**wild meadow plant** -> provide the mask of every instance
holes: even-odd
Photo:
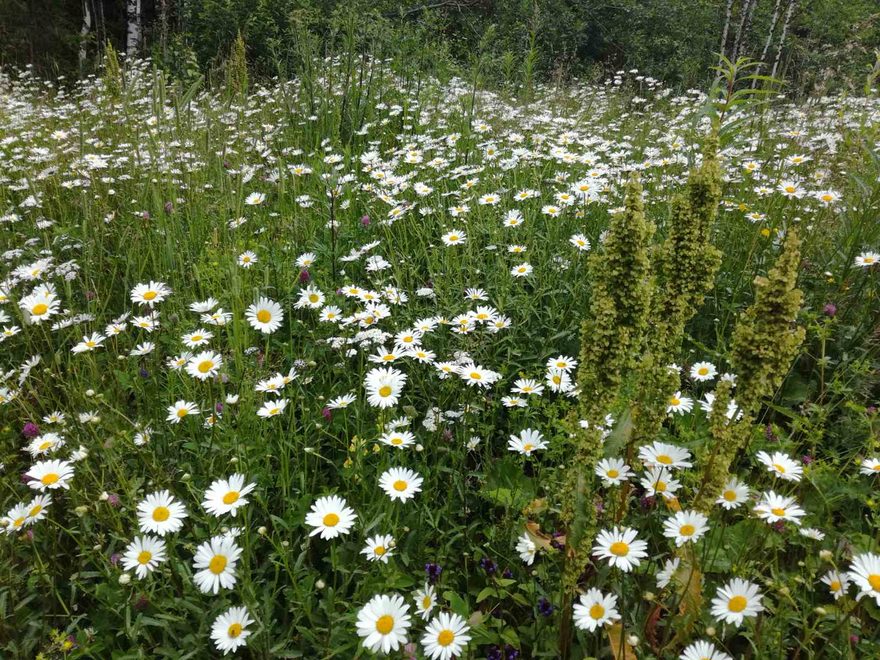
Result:
[[[479,55],[467,79],[426,77],[410,63],[358,53],[322,59],[303,41],[301,78],[271,83],[248,79],[243,42],[235,44],[224,85],[170,81],[148,61],[121,61],[108,49],[105,74],[65,87],[19,72],[0,79],[0,189],[3,271],[0,277],[0,505],[0,653],[5,657],[365,657],[378,653],[403,658],[863,658],[880,656],[878,329],[880,325],[880,163],[875,150],[880,103],[869,97],[831,97],[802,102],[765,94],[757,104],[731,86],[679,94],[636,72],[552,89],[529,80],[527,104],[482,88]]]

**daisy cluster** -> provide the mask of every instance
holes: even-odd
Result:
[[[24,574],[37,565],[92,595],[119,589],[103,629],[84,613],[83,640],[103,635],[111,647],[127,616],[210,611],[210,625],[180,623],[177,631],[229,653],[354,657],[362,651],[446,660],[478,651],[495,660],[551,654],[558,632],[573,623],[585,655],[600,656],[617,639],[643,653],[659,653],[656,639],[628,633],[654,626],[689,593],[694,624],[673,637],[665,651],[686,660],[723,660],[746,648],[759,618],[786,608],[785,579],[759,561],[765,543],[803,553],[789,567],[836,616],[833,625],[871,625],[866,603],[880,604],[880,556],[868,533],[848,539],[827,516],[835,496],[817,498],[815,458],[768,424],[766,443],[747,446],[709,512],[695,508],[717,384],[729,383],[735,393],[723,415],[737,421],[736,378],[725,359],[726,306],[716,305],[670,370],[678,380],[660,437],[636,447],[625,446],[630,412],[618,406],[602,422],[603,455],[595,467],[597,528],[573,604],[560,597],[565,532],[558,519],[558,473],[571,459],[567,420],[585,396],[578,385],[580,324],[590,300],[590,259],[601,259],[609,217],[621,209],[623,184],[634,171],[642,176],[647,210],[663,229],[671,195],[699,162],[706,95],[674,92],[643,76],[621,74],[604,84],[538,90],[540,102],[520,106],[456,78],[415,91],[386,71],[346,142],[331,110],[314,110],[297,81],[255,87],[238,103],[201,91],[183,110],[158,90],[149,62],[129,62],[125,100],[114,99],[98,78],[63,90],[26,76],[0,78],[3,269],[0,275],[0,413],[3,422],[4,562]],[[789,227],[797,222],[816,244],[810,283],[823,294],[832,283],[875,302],[880,245],[868,243],[830,250],[856,203],[845,171],[852,131],[880,118],[880,103],[863,98],[822,98],[807,108],[780,98],[762,114],[762,130],[743,130],[720,154],[726,180],[716,239],[724,254],[717,296],[740,306],[754,273],[766,271]],[[879,445],[867,442],[838,464],[841,480],[869,493],[880,473]],[[341,62],[328,59],[320,87],[330,109],[343,97]],[[823,561],[820,574],[793,565],[806,556]],[[66,595],[43,600],[56,617]],[[56,559],[47,570],[40,552]]]

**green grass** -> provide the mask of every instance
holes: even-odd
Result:
[[[578,397],[546,390],[522,409],[503,405],[518,377],[544,381],[547,358],[579,355],[592,278],[587,255],[568,242],[573,234],[584,234],[597,251],[630,171],[640,169],[647,211],[661,241],[668,229],[671,199],[698,160],[707,127],[700,117],[707,101],[628,76],[616,84],[539,89],[527,105],[455,79],[448,83],[395,77],[389,64],[367,62],[364,76],[349,76],[343,60],[322,63],[314,80],[252,87],[247,98],[169,85],[146,64],[129,64],[117,98],[94,79],[65,90],[25,77],[3,79],[0,126],[4,325],[22,330],[2,342],[0,426],[0,500],[6,511],[35,495],[20,478],[38,459],[23,451],[27,421],[67,440],[51,457],[65,460],[82,447],[68,489],[53,490],[47,517],[0,537],[0,655],[14,657],[208,657],[215,653],[210,624],[231,606],[245,605],[254,620],[242,656],[346,658],[368,656],[356,632],[357,611],[377,593],[401,593],[412,607],[409,639],[419,650],[423,628],[410,594],[426,581],[425,563],[442,565],[436,608],[461,614],[472,626],[465,658],[494,657],[490,647],[509,645],[526,658],[559,657],[563,553],[549,544],[549,534],[566,532],[560,518],[563,476],[572,456],[565,419]],[[714,287],[686,329],[680,390],[694,399],[694,412],[669,418],[659,439],[688,448],[698,459],[683,475],[679,501],[688,509],[710,448],[708,418],[696,403],[718,383],[692,381],[689,366],[704,359],[726,373],[732,330],[791,227],[804,239],[799,283],[806,297],[798,319],[808,336],[782,387],[766,405],[734,472],[757,493],[773,490],[794,496],[825,540],[806,539],[793,524],[774,530],[745,508],[711,511],[708,534],[696,544],[703,572],[702,606],[691,612],[690,636],[678,640],[677,590],[657,588],[654,575],[676,551],[661,525],[670,511],[635,488],[623,507],[617,490],[593,484],[600,529],[626,524],[648,543],[649,557],[631,574],[609,569],[604,559],[585,565],[580,587],[616,593],[625,636],[636,635],[635,658],[677,657],[685,644],[705,637],[737,657],[861,658],[879,654],[878,607],[873,597],[833,599],[820,579],[833,565],[846,571],[854,554],[878,553],[876,478],[858,473],[861,459],[879,458],[877,400],[878,267],[856,267],[856,257],[880,249],[880,174],[875,143],[878,105],[875,99],[833,98],[738,108],[722,144],[723,199],[711,240],[724,254]],[[442,362],[463,353],[502,378],[490,388],[479,389],[408,357],[393,364],[408,376],[399,404],[384,410],[368,405],[363,384],[375,347],[427,317],[440,321],[421,341]],[[181,530],[165,537],[169,559],[141,581],[112,561],[139,532],[136,508],[146,495],[168,488],[189,513]],[[408,297],[377,324],[380,342],[356,325],[319,322],[317,309],[296,309],[304,273],[347,318],[366,306],[339,291],[350,284],[382,294],[390,286]],[[234,587],[203,595],[192,581],[195,548],[235,526],[242,554]],[[162,281],[173,293],[155,307],[160,325],[152,334],[129,325],[95,351],[73,354],[74,345],[123,315],[149,312],[129,299],[134,285]],[[717,588],[735,576],[760,584],[766,610],[737,628],[718,623],[708,610]],[[166,364],[185,349],[180,337],[201,326],[215,333],[208,347],[224,359],[219,378],[200,381]],[[338,493],[358,515],[351,533],[331,541],[312,536],[304,519],[316,498]],[[257,486],[236,516],[212,517],[200,504],[210,483],[238,472]],[[422,491],[405,503],[391,501],[378,486],[379,475],[394,465],[413,469],[423,477]],[[280,416],[264,420],[255,413],[269,397],[253,390],[257,382],[293,368],[297,375],[280,394],[290,402]],[[46,282],[55,286],[62,311],[44,323],[29,323],[18,302]],[[777,480],[754,457],[760,449],[808,459],[800,483]],[[486,304],[511,320],[507,329],[457,334],[452,320]],[[266,336],[249,327],[244,311],[262,295],[281,304],[285,321]],[[618,421],[605,448],[607,457],[620,453],[628,406],[640,386],[634,371],[609,411]],[[541,210],[582,178],[598,183],[595,199],[571,203],[554,218]],[[576,630],[572,657],[611,657],[611,636]],[[527,428],[540,430],[549,446],[528,458],[507,450],[508,438]],[[417,445],[398,450],[377,441],[390,421],[406,416]],[[392,534],[397,544],[388,563],[368,562],[359,551],[374,534]],[[225,326],[206,325],[188,305],[213,296],[232,317]],[[514,549],[527,524],[544,547],[529,567]],[[203,414],[169,425],[166,408],[178,400],[195,402]],[[39,279],[27,280],[16,268],[51,258]],[[358,398],[347,409],[324,410],[330,399],[350,393]],[[440,237],[453,229],[466,231],[466,243],[446,247]],[[777,188],[794,179],[806,195],[789,199]],[[826,207],[812,194],[825,189],[840,196]],[[504,215],[520,209],[522,226],[504,227]],[[236,261],[248,249],[259,259],[247,270]],[[156,344],[147,356],[129,355],[142,341]],[[466,299],[467,288],[484,289],[486,302]],[[526,278],[509,273],[523,261],[534,268]],[[370,271],[368,257],[387,259],[387,269]],[[424,423],[434,409],[450,412],[437,424]],[[134,434],[150,427],[150,443],[137,446]],[[43,421],[53,410],[65,413],[63,425]],[[204,418],[222,405],[221,417],[207,429]],[[295,260],[310,251],[315,264],[303,269]],[[521,189],[541,192],[537,198],[514,201]],[[259,206],[244,203],[253,191],[267,196]],[[785,162],[795,153],[810,157],[800,166]],[[471,209],[458,218],[448,210],[462,203]],[[498,194],[497,205],[478,203],[484,194]],[[343,258],[367,244],[373,247],[354,260]],[[555,609],[542,615],[542,597]]]

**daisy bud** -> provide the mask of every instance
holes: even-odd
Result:
[[[710,637],[714,637],[716,633],[716,629],[714,627],[710,626],[705,629],[705,631],[706,635]]]
[[[831,561],[833,557],[833,553],[831,551],[827,550],[821,550],[819,553],[819,557],[824,561]]]
[[[75,508],[75,514],[80,517],[84,516],[88,511],[88,507],[83,505],[82,505]]]
[[[420,443],[415,445],[415,450],[418,452],[420,452],[424,450],[424,447]]]
[[[99,499],[101,501],[107,501],[109,497],[109,494],[105,491],[100,494]]]
[[[191,480],[191,475],[188,473],[184,473],[181,478],[182,481],[186,482]]]
[[[118,581],[120,585],[128,585],[131,581],[131,576],[127,573],[123,573],[119,576]]]
[[[315,583],[315,588],[318,589],[322,589],[326,586],[325,582],[321,579],[318,579]]]
[[[647,601],[653,601],[656,597],[656,596],[653,592],[647,591],[643,594],[643,598]]]
[[[627,635],[626,640],[627,644],[633,647],[637,646],[639,644],[640,640],[639,636],[633,635]]]
[[[257,531],[259,535],[265,536],[266,535],[268,531],[266,527],[264,526],[260,526]]]
[[[229,463],[232,464],[237,464],[238,462],[238,458],[236,457],[232,457],[229,459]]]
[[[95,391],[93,389],[89,389],[85,391],[85,395],[88,397],[92,397],[95,395]]]
[[[825,608],[821,607],[816,607],[813,612],[819,616],[824,616],[827,614],[827,610]]]
[[[289,542],[285,540],[281,542],[282,547],[289,547]]]

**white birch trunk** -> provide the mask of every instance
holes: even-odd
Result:
[[[777,72],[780,61],[785,39],[793,12],[797,3],[797,0],[791,0],[786,12],[775,59],[773,65],[771,73],[771,77],[775,77]]]
[[[126,52],[129,58],[133,57],[136,54],[141,42],[141,0],[127,0],[127,31]]]
[[[776,0],[773,13],[766,40],[757,65],[755,70],[755,74],[759,74],[766,63],[766,58],[769,51],[778,21],[782,0]],[[757,85],[758,80],[753,80],[751,86],[754,89]]]
[[[83,20],[80,32],[80,38],[78,58],[81,72],[85,65],[88,53],[87,50],[86,40],[92,28],[92,17],[89,5],[89,0],[83,0]]]
[[[724,23],[719,51],[720,56],[724,56],[726,52],[726,44],[728,35],[733,3],[735,0],[727,0]],[[721,64],[721,60],[719,58],[719,65]]]
[[[743,13],[735,40],[733,52],[730,59],[735,62],[739,56],[743,41],[750,29],[752,16],[758,0],[746,0],[742,9]]]

